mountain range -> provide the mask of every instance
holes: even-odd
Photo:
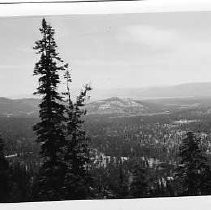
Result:
[[[149,103],[131,99],[130,98],[126,99],[121,99],[117,97],[113,97],[104,100],[100,100],[92,102],[87,103],[86,105],[86,109],[89,115],[90,114],[122,114],[126,115],[135,114],[143,114],[157,112],[159,111],[158,107],[160,106],[152,103]],[[38,109],[39,99],[30,99],[32,98],[24,99],[16,99],[0,98],[0,116],[13,117],[37,117],[38,115]]]
[[[113,90],[113,92],[108,91],[107,94],[107,99],[105,95],[102,91],[101,99],[92,100],[87,103],[86,108],[88,114],[114,114],[133,115],[137,115],[157,113],[164,112],[175,109],[182,108],[186,108],[202,106],[211,107],[211,83],[193,83],[191,84],[186,84],[168,87],[150,88],[144,90],[142,89],[127,89],[124,91],[119,89]],[[38,117],[38,109],[39,99],[34,98],[12,99],[0,97],[0,116],[5,116],[9,117],[13,116]]]

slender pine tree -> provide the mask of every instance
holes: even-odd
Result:
[[[35,46],[34,48],[40,56],[40,60],[35,64],[34,75],[39,77],[39,85],[35,94],[41,95],[42,99],[39,105],[40,108],[39,112],[40,122],[33,127],[37,135],[37,142],[39,142],[41,146],[41,150],[42,164],[37,178],[35,183],[35,187],[33,193],[34,199],[39,200],[63,200],[63,182],[65,174],[65,164],[63,160],[63,149],[65,144],[64,121],[64,115],[65,107],[63,104],[63,98],[58,90],[58,86],[60,83],[60,72],[64,70],[65,68],[62,60],[57,52],[57,46],[54,37],[55,31],[43,18],[40,30],[42,35],[42,39],[35,42]]]
[[[66,71],[65,75],[67,92],[65,94],[67,97],[68,105],[66,109],[67,116],[66,120],[67,124],[67,141],[65,149],[65,162],[67,165],[67,169],[64,181],[64,184],[66,199],[84,199],[91,198],[90,189],[91,178],[89,172],[90,157],[89,154],[90,150],[89,149],[88,142],[89,140],[84,129],[84,121],[83,117],[86,115],[86,111],[84,107],[87,96],[87,94],[91,89],[89,85],[86,85],[84,89],[80,93],[75,103],[71,99],[70,87],[69,85],[71,82],[71,76],[68,70],[68,65],[66,65]]]
[[[196,137],[192,132],[188,132],[186,138],[184,138],[180,147],[179,154],[181,160],[179,165],[177,169],[176,178],[176,180],[178,180],[180,187],[181,191],[180,195],[198,195],[207,194],[208,190],[209,192],[211,188],[210,181],[210,170],[208,165],[207,164],[207,160],[205,155],[200,148],[200,139],[196,138]]]

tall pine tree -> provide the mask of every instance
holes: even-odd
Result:
[[[180,195],[199,195],[206,194],[210,191],[211,187],[210,182],[210,170],[208,165],[207,164],[207,160],[200,147],[200,139],[196,138],[196,137],[192,132],[188,132],[186,138],[184,138],[180,147],[179,154],[181,160],[179,165],[177,169],[176,178],[179,182],[179,184],[181,191]]]
[[[33,127],[37,135],[37,141],[40,143],[41,147],[42,164],[35,184],[33,195],[35,200],[63,200],[63,181],[65,174],[65,164],[63,160],[63,149],[65,145],[64,120],[64,115],[65,107],[63,104],[63,99],[61,95],[58,91],[58,86],[60,83],[59,73],[65,69],[62,61],[57,52],[57,46],[54,37],[55,30],[43,18],[40,30],[43,39],[35,42],[35,46],[34,48],[40,56],[40,60],[35,64],[34,75],[39,77],[39,85],[35,94],[41,95],[42,97],[41,103],[39,104],[40,110],[39,112],[40,122]]]

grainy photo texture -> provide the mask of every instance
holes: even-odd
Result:
[[[8,17],[0,18],[0,55],[1,59],[0,71],[0,202],[52,201],[92,199],[120,199],[166,197],[211,195],[211,51],[211,12],[173,12],[163,13],[92,15],[80,15],[33,17]]]

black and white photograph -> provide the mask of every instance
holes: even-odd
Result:
[[[140,199],[182,197],[211,195],[211,11],[178,11],[174,12],[91,14],[47,15],[25,16],[10,16],[0,17],[0,166],[0,203],[84,200]]]

